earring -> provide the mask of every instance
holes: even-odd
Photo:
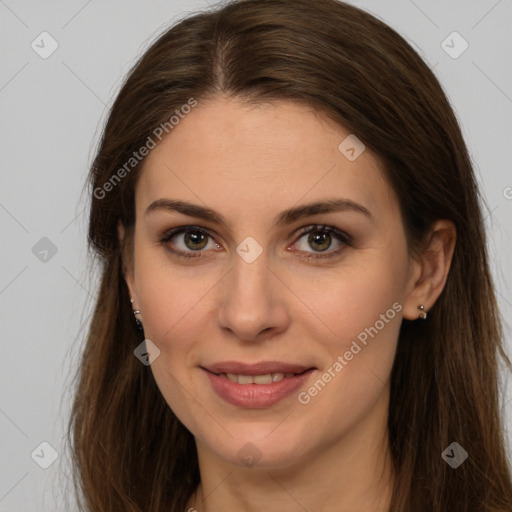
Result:
[[[420,318],[423,320],[427,319],[427,312],[424,311],[424,307],[423,305],[419,305],[418,308],[420,310],[419,317]]]
[[[133,310],[133,312],[135,319],[136,324],[139,330],[142,330],[143,328],[142,322],[136,316],[141,314],[141,311],[139,310]],[[130,302],[133,306],[134,301],[131,297]]]

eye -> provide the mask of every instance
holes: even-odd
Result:
[[[299,256],[310,259],[317,259],[333,257],[337,255],[347,246],[352,247],[352,240],[350,236],[334,227],[318,225],[314,225],[306,228],[302,231],[299,240],[305,239],[303,242],[298,244],[298,250],[307,254]],[[328,251],[333,244],[333,239],[337,248]],[[307,251],[308,247],[313,249],[313,251]],[[297,242],[293,245],[297,246]]]
[[[183,228],[178,228],[170,231],[164,234],[160,241],[169,251],[179,257],[190,258],[202,256],[202,252],[214,248],[220,248],[219,244],[213,242],[213,239],[207,231],[199,227],[191,226]],[[211,238],[213,247],[207,244]],[[169,245],[170,244],[178,249],[175,249]],[[173,241],[175,238],[176,242]]]

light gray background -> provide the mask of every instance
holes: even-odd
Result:
[[[86,270],[86,211],[81,192],[106,113],[131,63],[170,22],[187,13],[210,5],[206,1],[78,0],[69,1],[0,0],[0,45],[3,54],[0,70],[0,164],[1,168],[0,213],[1,232],[0,303],[2,334],[0,385],[0,512],[75,510],[64,502],[69,492],[69,465],[63,442],[70,401],[69,390],[96,284]],[[512,250],[510,221],[512,210],[512,74],[510,55],[512,44],[512,0],[419,0],[365,1],[351,2],[375,14],[408,39],[430,65],[442,83],[460,121],[489,210],[486,219],[490,237],[489,251],[509,346],[511,350],[512,274],[510,263]],[[455,30],[470,44],[467,50],[455,60],[441,47],[444,40]],[[45,30],[58,42],[58,49],[44,60],[30,45]],[[46,441],[59,453],[57,461],[44,470],[30,457],[36,447],[42,461],[50,452],[47,447],[37,448]],[[502,398],[508,425],[512,419],[512,395],[508,387]],[[48,241],[38,243],[42,237],[48,237],[58,250],[55,254],[42,252]],[[460,41],[444,43],[460,50]]]

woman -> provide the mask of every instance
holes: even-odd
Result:
[[[432,72],[402,37],[377,19],[355,7],[333,0],[242,0],[183,20],[161,36],[133,68],[112,107],[90,175],[92,199],[88,240],[100,258],[102,280],[81,367],[70,426],[78,490],[83,494],[82,511],[332,510],[357,511],[512,511],[512,486],[499,411],[497,372],[499,358],[508,365],[487,259],[478,190],[465,143],[451,107]]]

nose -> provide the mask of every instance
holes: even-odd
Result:
[[[217,314],[217,320],[220,327],[241,341],[263,341],[285,331],[289,323],[289,310],[286,304],[286,287],[278,277],[276,272],[269,267],[265,251],[252,263],[246,262],[243,258],[236,255],[234,259],[234,267],[225,278]]]

